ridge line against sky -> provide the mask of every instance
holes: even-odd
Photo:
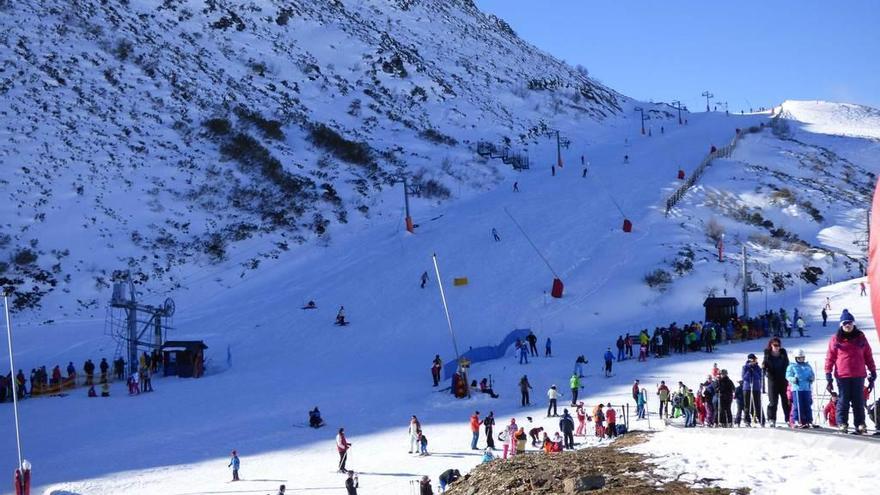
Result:
[[[880,108],[880,27],[880,2],[869,0],[830,2],[818,0],[775,0],[771,2],[752,0],[725,3],[682,0],[675,2],[557,0],[551,3],[516,0],[473,0],[482,11],[502,18],[526,41],[572,65],[585,65],[593,78],[626,95],[640,100],[667,101],[679,99],[693,111],[705,111],[706,100],[699,95],[707,90],[714,94],[713,103],[726,101],[731,112],[775,105],[787,99],[822,100],[860,104]]]

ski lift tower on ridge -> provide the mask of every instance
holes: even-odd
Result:
[[[161,306],[139,304],[136,299],[136,291],[129,273],[124,281],[114,282],[111,303],[111,315],[109,319],[112,335],[121,347],[126,346],[128,351],[129,371],[133,373],[138,371],[138,357],[139,346],[148,349],[160,349],[163,343],[163,332],[171,328],[169,322],[175,311],[175,305],[173,299],[167,298]],[[112,313],[117,310],[122,310],[125,318],[114,318]]]

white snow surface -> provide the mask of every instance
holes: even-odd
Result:
[[[478,162],[462,147],[449,154],[455,163],[447,174],[466,186],[447,202],[412,199],[417,234],[403,233],[398,188],[374,195],[369,216],[334,226],[332,239],[279,249],[266,245],[280,237],[257,237],[230,246],[228,262],[215,266],[198,257],[177,268],[176,291],[155,279],[139,290],[148,304],[172,295],[178,307],[168,339],[204,339],[209,347],[207,376],[197,380],[155,377],[156,392],[128,398],[122,384],[113,384],[110,399],[89,399],[82,388],[62,397],[27,399],[20,403],[23,455],[34,464],[34,493],[57,495],[269,493],[286,483],[289,493],[343,493],[333,438],[343,425],[353,446],[348,465],[360,473],[360,494],[407,494],[410,482],[425,473],[435,479],[446,468],[471,469],[480,459],[469,447],[468,416],[494,410],[499,428],[513,416],[522,423],[528,415],[555,432],[557,422],[543,419],[545,391],[552,383],[564,387],[577,354],[589,358],[583,401],[626,402],[632,380],[696,383],[715,363],[735,371],[747,353],[761,351],[763,341],[723,346],[713,355],[698,354],[617,365],[612,379],[601,378],[600,356],[620,333],[702,318],[702,300],[709,293],[739,294],[739,246],[748,246],[757,283],[770,287],[779,276],[782,290],[766,294],[769,308],[798,306],[809,321],[811,338],[785,343],[788,348],[803,347],[818,363],[830,331],[815,323],[826,296],[833,300],[832,322],[842,307],[850,308],[878,351],[866,298],[857,296],[858,250],[852,247],[862,234],[874,176],[880,169],[878,142],[854,137],[879,132],[880,126],[837,104],[803,115],[793,106],[792,134],[776,136],[769,128],[746,137],[729,159],[715,160],[695,187],[666,218],[662,209],[680,168],[690,173],[712,145],[725,145],[738,129],[771,123],[765,115],[691,114],[683,127],[670,114],[654,111],[650,138],[639,133],[630,100],[620,97],[624,114],[597,121],[580,110],[583,120],[559,123],[573,144],[562,152],[566,166],[550,177],[556,144],[543,139],[529,148],[533,169],[520,173]],[[89,306],[92,313],[60,311],[103,293],[89,276],[118,268],[117,248],[143,254],[126,243],[132,226],[164,221],[163,207],[199,228],[223,202],[195,211],[160,194],[141,218],[121,208],[142,190],[110,187],[87,201],[71,191],[71,185],[101,179],[120,187],[130,175],[124,164],[108,175],[95,165],[85,175],[69,174],[61,162],[44,167],[35,159],[36,174],[19,172],[0,183],[15,199],[2,212],[17,227],[26,226],[47,250],[71,247],[79,275],[40,312],[13,315],[17,369],[113,358],[118,344],[105,333],[104,299]],[[771,493],[812,480],[817,494],[867,492],[869,470],[850,451],[804,448],[804,439],[782,433],[724,438],[733,453],[763,452],[748,459],[716,450],[714,432],[668,430],[645,445],[664,468],[719,478],[720,486],[751,486],[755,493]],[[430,261],[437,253],[459,349],[495,344],[514,328],[532,328],[541,340],[553,338],[554,356],[519,366],[512,356],[472,366],[472,379],[491,375],[502,398],[457,400],[430,387],[429,361],[438,352],[447,362],[454,356]],[[442,129],[462,141],[471,133],[467,125],[491,113],[492,82],[469,95],[486,99],[461,106],[469,117]],[[660,267],[670,271],[686,246],[693,252],[691,268],[676,274],[665,292],[646,287],[643,275]],[[0,406],[0,467],[17,465],[9,403]],[[411,414],[420,418],[433,455],[420,458],[407,454],[406,428]],[[564,299],[548,297],[553,275],[505,213],[509,210],[567,286]],[[310,113],[333,112],[348,120],[330,91],[318,98],[303,86]],[[727,255],[720,264],[704,227],[714,218],[726,229]],[[45,225],[18,212],[47,194],[54,191]],[[417,142],[398,124],[372,136],[386,145]],[[793,238],[744,221],[738,212],[756,213],[807,244],[797,249]],[[809,266],[825,269],[818,283],[847,280],[818,289],[791,276]],[[532,382],[534,407],[520,409],[517,381],[526,372]],[[436,88],[422,78],[432,98],[423,113],[425,128],[444,106]],[[141,165],[138,178],[174,181],[179,171]],[[229,485],[228,454],[234,448],[241,454],[243,482]],[[487,139],[512,128],[504,114],[491,116],[492,132],[472,131]],[[318,430],[299,427],[317,404],[329,426]],[[545,98],[532,96],[519,100],[518,113],[539,121],[543,113],[527,111]],[[312,40],[304,26],[299,36],[317,50],[334,37],[331,30]],[[39,148],[6,149],[17,162],[42,156]],[[22,183],[48,185],[56,173],[66,189],[17,190]],[[416,160],[424,166],[445,158],[423,144]],[[144,93],[136,72],[129,66],[115,75]],[[271,69],[300,79],[305,62],[293,68],[269,63]],[[353,324],[341,329],[331,323],[340,304]],[[269,46],[246,31],[231,45]],[[258,271],[242,270],[242,264],[269,250]],[[334,177],[339,188],[361,173],[347,170]],[[184,32],[188,24],[165,12],[163,21]],[[254,78],[242,64],[234,70],[244,83]],[[198,157],[214,157],[214,145],[201,144]],[[354,10],[366,17],[375,2],[361,2]],[[452,287],[452,277],[469,276],[467,287]],[[620,232],[624,216],[634,222],[632,234]],[[843,462],[857,474],[841,484]],[[418,289],[421,272],[429,271],[430,286]],[[581,178],[580,155],[590,163],[587,178]],[[183,138],[170,134],[169,156]],[[319,310],[300,310],[306,300],[316,300]],[[107,102],[96,98],[92,112],[102,113]],[[272,149],[285,158],[293,152],[281,144]],[[765,297],[753,293],[753,314]],[[45,23],[64,21],[63,14],[51,14]],[[93,122],[93,116],[77,115],[79,125]],[[29,9],[28,16],[42,17],[43,7]],[[502,242],[494,242],[488,232],[499,229]],[[867,131],[851,134],[848,129],[869,125]],[[703,466],[714,455],[727,460]],[[90,225],[86,240],[78,223]],[[397,82],[381,72],[385,86]],[[444,123],[459,118],[446,111]],[[107,89],[124,101],[122,90]]]
[[[853,104],[822,101],[810,101],[788,100],[782,103],[781,108],[776,110],[781,112],[783,117],[792,119],[804,123],[810,132],[837,135],[880,139],[880,110],[866,106]]]

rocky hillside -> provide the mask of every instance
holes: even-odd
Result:
[[[443,200],[451,196],[450,185],[475,190],[500,181],[500,164],[474,154],[478,139],[518,148],[543,137],[551,128],[594,126],[623,112],[629,100],[590,79],[583,68],[573,68],[525,43],[503,20],[481,13],[470,0],[288,0],[282,1],[168,0],[162,1],[30,0],[22,2],[0,1],[0,159],[4,168],[0,188],[6,200],[0,210],[0,276],[16,287],[15,308],[37,308],[53,290],[75,295],[54,299],[46,317],[98,309],[112,280],[128,269],[145,291],[170,289],[206,267],[226,263],[243,274],[300,243],[316,239],[328,242],[336,226],[383,213],[383,194],[406,173],[424,198]]]

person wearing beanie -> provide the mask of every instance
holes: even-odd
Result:
[[[762,371],[755,354],[750,353],[747,357],[747,361],[742,369],[742,378],[743,384],[742,388],[746,414],[745,419],[746,426],[751,426],[753,420],[764,427],[764,417],[761,406],[762,376]]]
[[[863,392],[866,375],[868,380],[868,389],[873,390],[876,375],[876,367],[868,340],[856,326],[852,314],[845,308],[841,314],[839,330],[829,340],[824,367],[827,384],[826,389],[830,394],[834,389],[832,378],[836,379],[839,395],[836,411],[836,420],[842,433],[848,431],[849,407],[853,408],[853,422],[857,433],[865,433],[867,429],[865,421],[865,409]]]

